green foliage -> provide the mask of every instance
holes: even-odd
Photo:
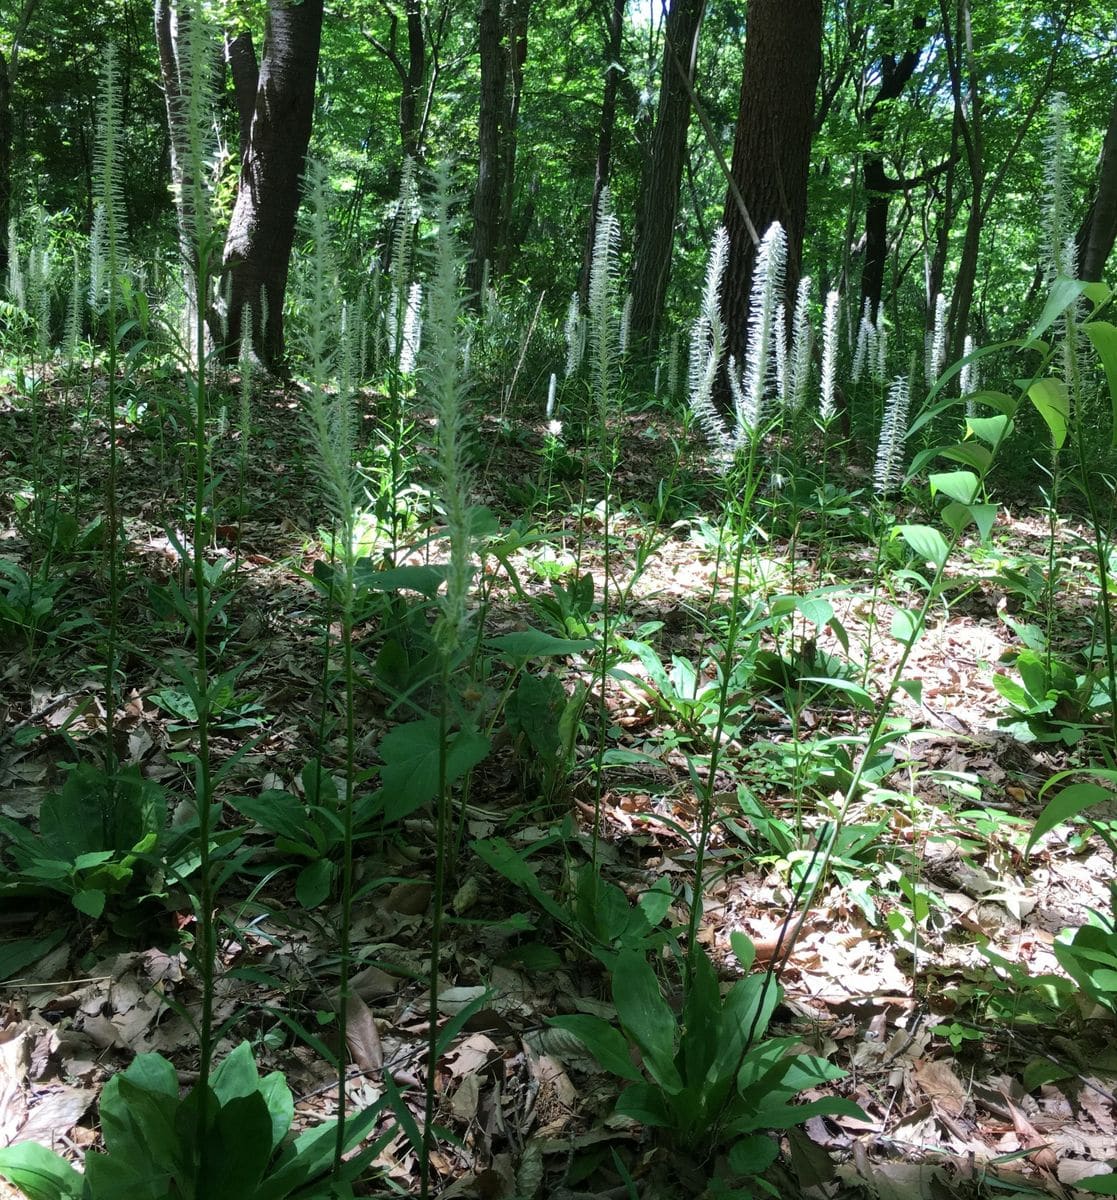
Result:
[[[189,831],[167,829],[167,801],[160,786],[142,777],[137,767],[124,768],[111,783],[99,769],[87,763],[72,768],[61,791],[45,798],[39,813],[39,834],[32,834],[10,818],[0,816],[0,892],[15,894],[54,892],[67,896],[77,910],[89,917],[101,917],[109,901],[118,900],[130,893],[134,901],[138,889],[160,888],[164,872],[173,878],[189,871]]]
[[[623,948],[617,956],[611,978],[617,1024],[589,1014],[553,1017],[549,1023],[576,1035],[604,1068],[628,1082],[617,1103],[617,1113],[669,1131],[679,1145],[695,1150],[730,1144],[730,1164],[738,1175],[758,1174],[775,1158],[775,1146],[760,1131],[789,1128],[817,1114],[863,1115],[858,1106],[837,1096],[795,1105],[794,1098],[805,1089],[840,1078],[844,1074],[819,1057],[796,1050],[798,1039],[764,1036],[783,992],[768,974],[747,975],[722,995],[712,966],[703,951],[692,955],[693,971],[685,987],[678,1015],[662,994],[661,985],[642,951]],[[734,948],[745,969],[751,964],[754,951],[747,937],[733,935]]]
[[[142,1054],[104,1086],[99,1105],[105,1151],[86,1155],[83,1175],[33,1141],[0,1149],[0,1173],[32,1200],[114,1200],[125,1195],[140,1200],[166,1200],[170,1196],[202,1200],[322,1200],[340,1194],[336,1189],[362,1175],[388,1138],[378,1138],[346,1161],[332,1183],[324,1178],[333,1161],[335,1123],[331,1121],[312,1128],[290,1141],[286,1137],[294,1116],[294,1099],[280,1071],[260,1078],[247,1041],[228,1055],[210,1075],[210,1082],[180,1096],[177,1072],[172,1064],[157,1054]],[[383,1100],[346,1122],[346,1150],[363,1141],[380,1115]],[[198,1153],[198,1137],[207,1141],[203,1168]]]

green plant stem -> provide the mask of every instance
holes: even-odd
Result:
[[[761,434],[755,433],[752,438],[741,492],[740,511],[741,521],[734,553],[733,580],[729,619],[721,660],[717,718],[711,734],[711,748],[708,760],[706,781],[703,786],[692,765],[688,762],[699,796],[699,828],[695,851],[692,898],[687,923],[687,942],[684,978],[684,995],[689,991],[694,977],[696,956],[699,952],[698,935],[702,916],[703,876],[713,816],[713,800],[727,717],[730,685],[739,633],[745,623],[742,619],[740,589],[746,543],[745,525],[757,487],[755,468]]]
[[[340,929],[338,939],[340,963],[338,1034],[339,1075],[336,1132],[333,1169],[335,1177],[340,1175],[345,1144],[346,1078],[349,985],[351,970],[351,933],[353,898],[353,870],[355,751],[355,670],[353,648],[353,556],[351,548],[346,554],[346,598],[342,614],[342,642],[346,736],[344,805],[342,814],[343,844]],[[353,532],[351,527],[346,530],[346,546],[352,548]]]
[[[442,656],[441,685],[441,702],[439,706],[439,780],[436,815],[436,838],[432,896],[431,938],[428,981],[429,1001],[429,1022],[427,1052],[427,1067],[424,1096],[423,1143],[420,1158],[420,1199],[427,1200],[430,1194],[430,1158],[436,1144],[434,1123],[439,1042],[438,1017],[439,974],[443,920],[447,882],[447,862],[452,819],[448,773],[448,752],[449,726],[448,711],[452,664],[449,650],[444,650]]]
[[[196,794],[199,846],[199,905],[198,926],[202,944],[199,964],[201,977],[201,1008],[199,1040],[198,1092],[204,1101],[197,1106],[196,1151],[198,1158],[198,1178],[207,1179],[209,1143],[207,1094],[214,1050],[213,1021],[216,944],[215,891],[210,848],[213,786],[210,757],[210,689],[208,653],[209,590],[203,546],[205,536],[208,459],[207,426],[206,335],[203,302],[198,302],[194,328],[197,368],[194,383],[194,411],[195,465],[194,476],[192,570],[194,593],[195,677],[198,737],[196,764]],[[204,267],[208,254],[200,253],[196,295],[203,298],[208,293],[208,281]]]

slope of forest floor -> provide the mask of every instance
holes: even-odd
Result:
[[[819,1115],[781,1136],[782,1157],[766,1176],[784,1195],[893,1197],[1063,1194],[1117,1156],[1113,1018],[1043,984],[1061,973],[1053,949],[1058,933],[1109,907],[1110,856],[1095,838],[1061,827],[1023,855],[1047,779],[1083,762],[1086,742],[1024,742],[1005,726],[1006,702],[991,682],[1005,652],[1020,645],[1009,616],[1021,602],[1004,572],[1045,566],[1048,517],[1002,507],[988,547],[967,546],[906,672],[923,690],[897,693],[891,771],[856,797],[827,882],[803,914],[795,881],[841,795],[840,758],[823,754],[864,728],[866,716],[838,690],[808,689],[778,675],[755,693],[721,769],[700,937],[725,982],[736,976],[729,934],[747,932],[762,970],[777,954],[785,996],[772,1025],[846,1072],[830,1089],[859,1103],[869,1120]],[[563,779],[544,784],[521,740],[504,735],[458,799],[459,836],[438,1011],[446,1017],[485,997],[439,1066],[440,1125],[450,1132],[432,1163],[443,1196],[698,1195],[714,1168],[612,1112],[617,1080],[544,1020],[555,1013],[611,1013],[602,965],[467,848],[476,839],[499,837],[526,852],[545,892],[562,897],[591,852],[598,734],[588,721]],[[97,1098],[106,1079],[142,1051],[164,1053],[190,1083],[198,1045],[188,1018],[199,997],[186,955],[194,915],[171,881],[153,902],[110,923],[88,919],[58,900],[12,889],[3,901],[4,940],[42,939],[45,950],[0,987],[0,1143],[34,1138],[76,1155],[98,1145]],[[237,515],[235,445],[223,457],[212,556],[234,560],[215,650],[237,699],[213,744],[224,798],[280,789],[304,796],[306,763],[316,755],[335,772],[344,760],[343,723],[322,720],[322,603],[308,579],[324,559],[322,510],[307,469],[294,389],[259,397],[249,472]],[[338,965],[331,902],[307,909],[294,896],[299,862],[256,830],[251,870],[224,885],[216,1023],[233,1019],[221,1049],[250,1038],[262,1070],[284,1071],[304,1125],[331,1115],[337,1078],[313,1040],[329,1042]],[[191,729],[170,664],[189,652],[189,636],[159,599],[180,571],[185,527],[171,500],[186,452],[170,433],[161,451],[140,416],[118,434],[125,555],[123,691],[115,728],[119,758],[163,786],[177,809],[189,810]],[[701,669],[710,651],[708,613],[728,593],[728,562],[716,549],[716,481],[702,474],[703,448],[691,446],[659,528],[650,525],[659,483],[673,474],[675,424],[660,413],[625,418],[610,522],[612,587],[622,594],[642,545],[659,542],[627,597],[619,632]],[[0,658],[0,814],[33,829],[42,800],[63,785],[66,763],[100,761],[103,726],[104,554],[93,546],[68,561],[54,629],[31,644],[9,635]],[[351,927],[362,1018],[351,1022],[351,1107],[379,1097],[383,1070],[418,1096],[425,1065],[432,817],[422,808],[359,848],[359,895]],[[664,878],[676,897],[667,924],[683,928],[697,814],[686,758],[692,735],[635,651],[609,679],[597,863],[632,901]],[[807,510],[799,528],[765,527],[748,558],[748,594],[760,600],[824,589],[837,621],[788,630],[807,679],[840,658],[877,695],[899,650],[880,627],[875,548],[847,514],[822,527]],[[522,589],[490,558],[484,633],[497,636],[538,622],[531,601],[568,585],[575,554],[601,594],[604,528],[591,471],[587,502],[576,508],[579,478],[556,478],[534,512],[536,535],[506,553]],[[67,447],[48,471],[83,480],[83,528],[101,504],[107,434],[92,421],[79,465],[68,405],[46,404],[48,427],[32,430],[12,390],[0,397],[0,557],[35,568],[18,501],[32,443]],[[540,478],[544,430],[490,417],[480,429],[477,492],[504,525],[522,517],[523,482]],[[1060,636],[1073,644],[1090,612],[1088,536],[1072,522],[1059,523]],[[397,719],[386,692],[368,679],[357,690],[357,766],[375,767],[379,740]],[[436,557],[437,502],[416,468],[405,532],[415,563]],[[416,1185],[415,1151],[401,1129],[379,1159],[384,1174],[405,1192]],[[554,664],[564,688],[595,687],[590,661],[573,654]],[[854,463],[834,466],[833,479],[867,509],[870,487]],[[375,658],[380,630],[359,625],[356,646]],[[758,633],[760,650],[784,649]]]

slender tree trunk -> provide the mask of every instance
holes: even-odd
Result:
[[[420,156],[419,136],[421,124],[421,104],[426,73],[426,49],[421,0],[406,0],[405,10],[408,41],[408,59],[402,82],[400,101],[400,128],[401,144],[405,156],[418,160]]]
[[[775,220],[783,226],[788,244],[786,281],[788,295],[794,297],[800,272],[807,207],[807,190],[817,88],[821,64],[822,0],[751,0],[747,17],[744,69],[731,172],[756,231],[762,236]],[[728,351],[743,365],[748,323],[748,305],[757,250],[734,195],[727,196],[723,220],[731,241],[721,295]]]
[[[14,128],[11,93],[16,81],[18,59],[20,47],[40,0],[23,0],[22,8],[10,31],[11,38],[8,56],[0,52],[0,286],[6,287],[10,248],[8,242],[9,223],[11,219],[12,183],[12,167]]]
[[[0,51],[0,286],[6,286],[9,257],[8,231],[11,214],[11,154],[13,133],[8,62],[4,54]]]
[[[1092,281],[1100,281],[1108,258],[1117,239],[1117,97],[1111,111],[1098,169],[1097,189],[1085,222],[1078,236],[1080,278]]]
[[[863,123],[868,131],[868,145],[862,161],[862,174],[866,195],[865,240],[861,287],[862,312],[867,302],[869,319],[875,321],[880,307],[888,250],[888,212],[892,194],[908,186],[906,181],[889,179],[884,166],[884,149],[886,142],[885,118],[889,102],[897,100],[919,64],[920,49],[909,50],[899,59],[888,53],[882,57],[880,70],[881,82],[876,95],[866,111]],[[926,28],[927,18],[917,14],[912,21],[913,29],[918,33]]]
[[[952,293],[948,323],[950,334],[947,361],[953,361],[962,355],[976,282],[978,258],[985,211],[983,192],[985,181],[985,156],[982,101],[973,59],[973,44],[969,1],[957,0],[953,33],[946,0],[942,0],[943,31],[955,109],[955,126],[961,134],[971,181],[971,194],[962,254]],[[963,95],[963,61],[968,73],[968,90]]]
[[[706,0],[672,0],[666,22],[659,104],[650,150],[645,160],[637,209],[635,239],[636,245],[630,326],[631,346],[649,355],[655,352],[663,316],[670,273],[680,189],[685,160],[691,106],[687,84],[694,81],[699,34]]]
[[[588,228],[578,289],[583,305],[587,297],[594,244],[596,237],[596,221],[601,192],[608,183],[611,163],[611,150],[615,124],[623,25],[626,0],[614,0],[605,50],[605,81],[599,127],[598,146]]]
[[[473,228],[472,251],[466,278],[467,288],[476,302],[479,297],[487,263],[491,263],[499,243],[503,188],[501,158],[506,90],[507,63],[502,44],[501,0],[481,0],[478,19],[481,78],[480,109],[478,127],[478,177],[473,202]]]
[[[516,161],[518,145],[518,121],[523,89],[524,74],[528,45],[528,28],[531,0],[508,0],[506,7],[506,40],[508,59],[506,78],[509,89],[505,102],[506,110],[502,124],[501,166],[502,182],[501,212],[499,226],[501,234],[496,256],[496,273],[499,278],[508,272],[513,254],[517,251],[526,229],[513,227],[513,217],[516,177]]]
[[[268,0],[263,52],[247,151],[243,155],[237,195],[224,250],[223,271],[230,287],[225,338],[226,353],[234,355],[239,351],[244,311],[251,312],[254,348],[269,370],[282,374],[284,368],[284,300],[306,154],[312,127],[316,75],[321,39],[323,0],[304,0],[298,5],[279,0]]]

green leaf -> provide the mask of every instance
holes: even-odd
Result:
[[[1068,389],[1064,381],[1049,376],[1032,384],[1027,393],[1035,407],[1049,427],[1054,448],[1061,449],[1065,443],[1070,410]]]
[[[612,994],[621,1025],[641,1050],[648,1073],[668,1094],[682,1091],[683,1082],[674,1063],[678,1026],[674,1015],[661,993],[658,979],[641,952],[625,951],[618,955],[612,981]]]
[[[740,1139],[730,1148],[728,1159],[730,1169],[737,1175],[747,1176],[761,1173],[775,1161],[779,1154],[779,1146],[773,1138],[762,1134],[754,1134]]]
[[[309,910],[315,908],[326,900],[330,893],[335,871],[334,863],[327,858],[320,858],[305,866],[299,874],[295,886],[296,897],[303,908]]]
[[[641,1074],[630,1058],[628,1042],[621,1031],[599,1017],[588,1014],[571,1014],[548,1018],[547,1023],[555,1027],[566,1030],[577,1038],[603,1068],[624,1079],[638,1081],[642,1079]]]
[[[406,565],[383,571],[370,570],[370,559],[360,558],[354,566],[353,581],[356,586],[383,592],[410,591],[416,592],[428,599],[434,599],[446,578],[448,567],[442,566]]]
[[[1087,287],[1086,282],[1059,275],[1052,283],[1044,309],[1039,318],[1028,334],[1028,340],[1035,340],[1041,337],[1062,314],[1072,305],[1076,303]]]
[[[1074,1185],[1075,1189],[1096,1194],[1117,1196],[1117,1173],[1111,1173],[1107,1175],[1096,1175],[1078,1179]]]
[[[83,913],[94,918],[98,918],[103,914],[106,903],[106,893],[99,889],[83,889],[72,896],[72,905]]]
[[[1084,329],[1092,344],[1106,375],[1111,401],[1111,447],[1117,447],[1117,327],[1106,321],[1091,321],[1085,325]]]
[[[657,1087],[644,1083],[634,1083],[623,1091],[617,1101],[615,1111],[620,1115],[628,1117],[649,1126],[670,1128],[676,1124],[674,1117],[667,1105],[663,1092]]]
[[[991,417],[966,417],[967,432],[980,439],[995,450],[1003,440],[1012,433],[1013,421],[1006,415],[999,415]]]
[[[1025,854],[1029,854],[1039,838],[1059,825],[1069,820],[1086,809],[1101,803],[1112,803],[1116,797],[1113,791],[1095,783],[1082,782],[1070,785],[1059,792],[1042,810],[1025,847]],[[998,677],[994,676],[995,684]]]
[[[0,944],[0,982],[9,979],[26,966],[38,960],[60,943],[67,935],[66,928],[60,928],[42,938],[32,938],[14,939]]]
[[[992,463],[993,456],[991,450],[986,447],[975,442],[966,442],[944,447],[937,448],[937,454],[941,456],[974,468],[983,477],[988,471]]]
[[[83,1176],[58,1155],[36,1142],[24,1142],[0,1148],[0,1177],[5,1178],[21,1190],[28,1200],[80,1200],[83,1188]]]
[[[834,616],[833,606],[826,599],[815,596],[795,597],[795,607],[801,614],[817,628],[822,629]]]
[[[385,763],[381,769],[381,779],[386,796],[385,816],[388,821],[400,820],[436,796],[440,785],[441,761],[441,722],[437,717],[430,717],[396,727],[381,739],[379,749]],[[447,788],[486,756],[490,745],[488,738],[474,730],[464,729],[447,737],[445,772]]]
[[[893,532],[906,542],[919,558],[934,565],[937,569],[941,569],[949,553],[949,546],[939,531],[931,526],[915,524],[897,526]]]
[[[309,818],[303,803],[295,796],[285,790],[267,789],[255,797],[235,796],[229,798],[228,803],[238,812],[266,830],[295,842],[313,842],[313,836],[308,832]]]
[[[940,492],[962,505],[968,505],[973,502],[980,487],[980,479],[971,471],[954,471],[950,472],[930,474],[929,481],[932,497]]]
[[[921,630],[919,612],[912,610],[893,608],[893,616],[891,624],[891,636],[900,643],[906,645],[912,642],[919,634]]]
[[[512,660],[524,660],[535,657],[564,656],[591,651],[596,644],[590,639],[569,639],[557,637],[536,629],[529,629],[523,631],[486,639],[486,646],[502,651]]]

